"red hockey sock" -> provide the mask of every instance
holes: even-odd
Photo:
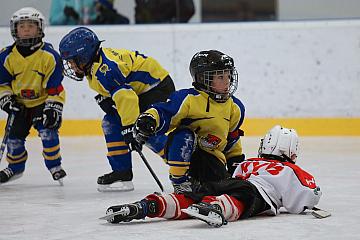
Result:
[[[147,216],[152,218],[156,217],[161,217],[169,219],[183,219],[188,218],[187,214],[181,212],[181,208],[183,210],[195,202],[190,198],[185,197],[183,194],[177,194],[173,193],[171,194],[165,194],[161,195],[153,194],[147,196],[146,199],[156,201],[157,205],[157,210],[156,214],[149,215]]]
[[[224,216],[227,221],[235,221],[239,219],[244,210],[244,204],[240,201],[233,197],[226,194],[224,194],[220,196],[205,196],[201,201],[213,204],[218,204],[221,208],[222,212]]]

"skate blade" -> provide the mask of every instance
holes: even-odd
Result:
[[[21,173],[13,175],[7,182],[1,183],[0,184],[0,185],[8,183],[13,181],[23,176],[23,172],[21,172]]]
[[[213,227],[220,227],[225,224],[222,222],[222,218],[218,214],[213,212],[209,212],[208,216],[203,215],[198,213],[198,212],[188,208],[189,209],[181,209],[181,211],[189,215],[190,216],[205,222],[209,225]]]
[[[64,186],[63,179],[60,179],[55,181],[59,181],[58,182],[60,186]]]
[[[112,213],[106,213],[106,215],[102,217],[98,218],[101,220],[104,220],[109,221],[113,218],[118,215],[122,215],[126,210],[119,210],[121,211],[117,211]]]
[[[119,192],[132,191],[134,190],[134,186],[132,182],[133,181],[120,181],[110,184],[98,184],[97,190],[100,192]]]

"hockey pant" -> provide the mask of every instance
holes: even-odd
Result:
[[[181,211],[181,209],[185,209],[195,202],[192,198],[186,197],[185,195],[172,193],[173,194],[166,194],[162,195],[152,194],[147,196],[146,199],[156,201],[158,209],[156,213],[157,214],[149,215],[147,216],[151,218],[158,217],[169,219],[185,219],[189,216]],[[235,221],[239,219],[244,209],[244,204],[235,198],[226,194],[218,196],[206,196],[200,201],[214,204],[218,204],[220,207],[224,216],[227,221]]]
[[[121,121],[119,116],[115,111],[114,113],[105,115],[102,122],[102,127],[106,142],[108,152],[107,154],[107,158],[111,167],[113,171],[124,171],[132,169],[132,159],[131,152],[128,145],[125,143],[123,135],[121,133],[122,126],[121,125]],[[167,138],[164,134],[160,136],[156,136],[149,139],[146,144],[150,149],[159,155],[163,158],[164,156],[164,148]]]
[[[30,129],[33,124],[33,119],[37,116],[43,115],[42,114],[44,104],[33,108],[24,108],[21,112],[16,114],[14,121],[13,126],[10,131],[8,140],[7,145],[7,154],[6,158],[9,164],[8,166],[15,173],[23,172],[25,169],[25,164],[28,157],[27,151],[25,148],[25,141],[30,132]],[[61,165],[60,145],[59,140],[58,129],[52,129],[44,128],[41,122],[37,122],[35,126],[34,126],[38,133],[41,139],[43,148],[43,153],[42,153],[46,167],[50,170],[52,168]]]
[[[215,181],[230,177],[230,176],[227,172],[226,167],[218,158],[196,146],[196,134],[191,130],[185,127],[179,127],[179,128],[170,133],[168,137],[168,141],[165,150],[165,156],[167,164],[170,166],[169,175],[170,180],[175,184],[180,184],[189,180],[189,176],[193,181],[195,180],[200,182]]]
[[[132,169],[132,162],[131,153],[129,147],[125,144],[124,139],[121,133],[122,126],[120,117],[116,111],[111,112],[106,112],[102,122],[102,127],[106,142],[108,152],[107,157],[110,165],[113,171],[122,171]],[[175,87],[173,81],[170,76],[167,76],[161,83],[152,89],[138,96],[139,100],[139,106],[140,112],[144,111],[152,104],[156,102],[166,101],[166,100],[171,93],[175,91]],[[145,145],[164,159],[164,148],[167,138],[164,134],[160,136],[151,137]]]

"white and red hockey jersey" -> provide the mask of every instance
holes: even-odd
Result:
[[[300,213],[306,209],[304,208],[311,209],[318,203],[322,193],[316,184],[313,176],[296,165],[288,162],[282,162],[275,160],[270,160],[262,158],[250,158],[240,164],[236,169],[233,176],[247,180],[254,184],[264,199],[272,208],[263,214],[278,215],[280,207],[284,207],[289,213]]]

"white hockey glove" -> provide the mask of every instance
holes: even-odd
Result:
[[[188,192],[192,192],[191,183],[192,182],[187,181],[180,184],[177,184],[173,183],[172,186],[173,184],[174,192],[177,194],[182,194]]]

